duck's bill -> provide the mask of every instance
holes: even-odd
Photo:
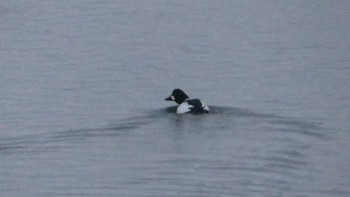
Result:
[[[170,95],[169,97],[165,98],[166,101],[172,101],[172,99]]]

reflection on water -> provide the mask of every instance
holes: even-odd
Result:
[[[107,169],[100,169],[105,173],[111,173],[108,179],[114,176],[118,176],[118,185],[123,187],[114,187],[111,182],[100,183],[96,190],[107,188],[118,191],[112,193],[131,195],[145,192],[150,195],[162,193],[166,195],[178,195],[180,191],[190,195],[210,194],[221,195],[235,195],[258,194],[264,196],[268,196],[278,191],[282,192],[291,191],[292,187],[303,188],[299,183],[300,180],[308,180],[313,172],[314,161],[310,159],[308,155],[314,144],[320,143],[331,140],[322,124],[302,121],[270,114],[257,113],[246,109],[211,106],[212,113],[200,115],[185,114],[179,115],[175,113],[176,106],[155,110],[144,114],[119,120],[112,124],[101,128],[82,128],[40,135],[24,136],[17,138],[2,139],[0,143],[0,155],[24,154],[37,155],[50,152],[64,152],[69,150],[70,154],[63,156],[70,163],[56,164],[58,168],[66,165],[79,169],[92,167],[76,163],[74,158],[79,155],[83,157],[85,151],[89,152],[98,158],[103,155],[103,160],[119,160]],[[138,186],[140,191],[134,193],[129,189],[134,186]],[[299,191],[294,194],[306,194],[318,191]],[[110,152],[99,153],[100,149],[106,150],[106,146],[110,148]],[[70,181],[69,177],[62,176],[62,181]],[[124,173],[130,174],[127,176],[120,176]],[[56,176],[57,172],[53,172],[52,176]]]
[[[318,138],[322,140],[329,140],[330,138],[327,134],[327,129],[323,128],[321,123],[315,123],[296,120],[271,114],[257,113],[246,109],[215,106],[211,106],[211,113],[199,115],[187,114],[180,115],[176,114],[176,106],[172,106],[164,109],[160,109],[141,115],[122,119],[108,126],[99,128],[90,128],[70,129],[70,130],[40,135],[28,135],[15,138],[2,139],[0,143],[0,152],[7,152],[13,149],[15,150],[28,148],[32,144],[48,143],[53,142],[88,138],[91,137],[110,137],[124,135],[135,130],[143,130],[145,126],[159,125],[159,123],[166,124],[167,129],[171,128],[175,131],[182,128],[185,124],[193,129],[193,131],[210,130],[233,129],[238,128],[253,127],[258,124],[263,129],[270,132],[278,132],[282,135],[285,131],[293,134],[303,136],[300,138],[311,137]]]

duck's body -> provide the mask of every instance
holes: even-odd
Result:
[[[189,97],[180,89],[174,89],[171,95],[164,100],[169,101],[174,101],[179,104],[176,113],[180,114],[189,113],[209,113],[209,107],[202,102],[198,99],[189,99]]]

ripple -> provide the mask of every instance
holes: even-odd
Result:
[[[201,121],[200,128],[205,129],[212,129],[220,131],[232,128],[233,124],[237,125],[241,124],[248,128],[253,125],[260,127],[267,131],[273,131],[281,133],[292,133],[298,135],[326,140],[330,139],[329,135],[326,134],[327,129],[322,127],[322,123],[316,123],[304,121],[296,120],[289,118],[266,113],[258,113],[247,109],[218,106],[211,106],[211,113],[200,116],[193,116],[194,119],[188,116],[175,114],[177,106],[170,106],[172,107],[163,108],[143,113],[143,114],[118,120],[114,123],[104,127],[71,129],[64,131],[34,135],[25,135],[14,138],[1,139],[0,144],[0,153],[8,152],[15,152],[42,144],[44,148],[48,144],[63,141],[69,141],[79,139],[101,137],[105,136],[114,137],[124,136],[134,130],[138,130],[147,125],[151,125],[157,122],[172,121],[178,124],[186,119],[190,119],[192,121],[187,121],[187,124],[197,124],[196,122]],[[236,120],[240,118],[240,122]]]

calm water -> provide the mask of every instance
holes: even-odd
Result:
[[[59,1],[1,1],[0,11],[0,196],[219,196],[350,196],[350,132],[350,36],[350,3],[346,1],[165,1],[101,1],[93,0]],[[175,88],[182,88],[191,96],[203,99],[213,109],[209,115],[175,115],[173,104],[163,100]]]

